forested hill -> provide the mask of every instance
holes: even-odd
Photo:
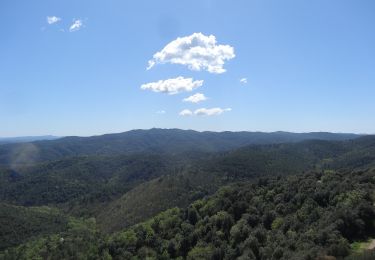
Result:
[[[142,259],[149,257],[159,259],[177,258],[200,259],[313,259],[319,257],[332,256],[323,259],[343,258],[351,254],[351,243],[358,240],[364,240],[375,235],[375,211],[374,207],[375,171],[312,173],[284,178],[264,178],[257,182],[233,185],[222,189],[210,198],[196,201],[184,210],[172,209],[161,214],[142,224],[121,232],[110,239],[107,245],[107,252],[115,259],[124,259],[136,256]]]
[[[172,175],[164,176],[143,183],[120,198],[108,204],[98,216],[98,223],[104,231],[115,231],[148,218],[164,209],[177,206],[185,206],[195,199],[210,194],[222,186],[235,182],[252,180],[259,177],[291,175],[314,171],[322,172],[327,171],[346,170],[351,171],[375,168],[375,136],[368,136],[348,141],[325,141],[313,140],[294,143],[250,146],[237,149],[233,151],[204,156],[198,160],[195,160],[191,166]]]
[[[199,148],[199,141],[197,150],[182,150],[178,152],[156,152],[100,154],[69,156],[50,161],[15,167],[0,166],[0,259],[147,259],[243,259],[314,259],[330,255],[342,257],[361,252],[368,246],[366,241],[375,241],[374,224],[375,136],[365,136],[348,140],[305,140],[300,142],[261,144],[252,144],[235,149],[212,152]],[[355,255],[353,259],[362,259]]]
[[[95,228],[92,221],[86,223],[77,223],[67,230],[51,235],[41,237],[16,248],[9,249],[0,254],[5,259],[186,259],[257,259],[261,260],[272,259],[296,260],[305,259],[352,259],[372,260],[375,256],[373,251],[356,251],[360,241],[365,241],[375,235],[374,221],[375,217],[374,203],[375,173],[372,169],[367,171],[312,173],[284,178],[262,178],[256,182],[237,184],[223,188],[212,197],[196,201],[184,209],[174,208],[164,212],[143,223],[108,236],[101,235]]]
[[[53,205],[66,208],[71,213],[81,216],[96,216],[99,226],[107,232],[112,232],[144,220],[170,207],[184,206],[196,199],[213,193],[220,187],[234,182],[250,180],[262,176],[300,174],[314,170],[320,171],[329,170],[368,168],[375,167],[375,137],[368,136],[346,141],[324,141],[314,140],[295,143],[256,145],[249,146],[226,152],[214,153],[203,153],[198,157],[189,158],[186,154],[179,156],[139,153],[141,154],[106,156],[97,155],[72,157],[15,170],[9,169],[0,170],[0,200],[9,203],[26,206]]]
[[[135,130],[122,133],[88,137],[66,137],[55,140],[12,144],[6,144],[0,145],[0,165],[19,165],[51,160],[56,160],[65,157],[84,155],[108,155],[138,153],[147,152],[174,154],[188,152],[209,152],[226,151],[247,145],[254,144],[265,144],[278,143],[297,142],[310,139],[325,140],[347,140],[359,137],[359,135],[351,134],[340,134],[320,132],[312,133],[300,133],[278,132],[267,133],[259,132],[199,132],[190,130],[168,129],[152,129],[148,130]]]

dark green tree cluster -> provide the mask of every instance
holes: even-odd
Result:
[[[198,200],[185,209],[172,208],[147,221],[108,237],[99,236],[94,227],[74,227],[68,234],[51,236],[7,251],[4,257],[11,259],[16,256],[21,260],[31,256],[46,259],[72,259],[77,256],[83,259],[257,259],[315,259],[330,256],[341,258],[349,256],[351,252],[351,242],[365,240],[375,235],[375,212],[374,208],[375,170],[355,172],[339,172],[329,171],[284,177],[262,178],[250,183],[235,184],[221,189],[213,196],[202,200]],[[360,256],[366,258],[370,253]]]
[[[327,256],[344,257],[350,255],[350,243],[355,240],[360,240],[375,234],[374,224],[375,214],[373,203],[375,183],[375,171],[345,173],[325,172],[289,177],[285,179],[261,179],[256,184],[236,185],[222,189],[210,199],[197,201],[185,210],[174,209],[166,212],[145,223],[113,236],[108,244],[108,252],[116,259],[125,259],[137,256],[142,259],[149,257],[160,259],[179,258],[198,259],[315,259],[319,256]]]
[[[59,232],[65,230],[67,227],[68,221],[68,217],[63,214],[59,211],[46,206],[40,207],[33,207],[29,208],[20,206],[17,206],[0,203],[0,251],[10,247],[18,245],[38,236],[48,234]]]
[[[89,206],[106,202],[114,199],[128,191],[132,188],[141,183],[159,176],[173,172],[175,168],[175,164],[169,163],[167,158],[161,156],[148,154],[138,154],[134,155],[109,157],[107,156],[91,156],[67,158],[51,162],[39,164],[29,167],[22,167],[15,170],[11,169],[0,169],[0,201],[12,204],[27,206],[52,205],[59,205],[66,204],[65,207],[71,209],[71,208],[83,211],[89,211]]]
[[[53,260],[56,259],[102,259],[100,250],[103,243],[101,236],[95,226],[95,220],[93,219],[82,220],[70,219],[66,230],[62,232],[46,236],[43,236],[37,239],[33,239],[26,243],[14,248],[10,248],[0,253],[0,259],[12,260],[47,259]]]

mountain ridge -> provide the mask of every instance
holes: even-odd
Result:
[[[341,134],[321,132],[303,133],[275,132],[268,133],[258,132],[208,132],[210,131],[200,132],[192,130],[168,129],[158,129],[155,128],[147,130],[133,130],[121,133],[100,135],[99,136],[83,137],[74,136],[61,138],[54,140],[29,142],[25,143],[7,144],[0,145],[0,165],[11,165],[15,166],[59,159],[65,157],[87,155],[106,155],[127,154],[147,152],[170,154],[180,154],[186,152],[211,152],[226,151],[248,145],[257,144],[285,143],[292,142],[297,142],[310,139],[327,140],[348,140],[360,137],[362,135],[350,134]]]

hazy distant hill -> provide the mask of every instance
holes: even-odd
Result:
[[[199,132],[190,130],[168,129],[152,129],[148,130],[134,130],[122,133],[88,137],[66,137],[55,140],[0,145],[0,165],[17,165],[59,159],[63,157],[68,157],[82,155],[109,155],[139,153],[154,153],[177,154],[187,152],[212,152],[225,151],[253,144],[265,144],[295,142],[311,139],[324,140],[346,140],[359,137],[359,135],[351,134],[341,134],[321,132],[305,133],[274,132],[270,133],[256,132]]]
[[[0,137],[0,144],[15,143],[31,142],[45,140],[54,140],[60,138],[60,137],[49,135],[45,135],[47,136],[31,136],[13,137]]]

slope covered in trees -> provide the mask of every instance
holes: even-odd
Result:
[[[143,183],[120,198],[103,207],[98,216],[98,222],[104,231],[115,231],[146,219],[163,210],[173,207],[184,207],[196,199],[211,194],[220,187],[234,182],[250,180],[257,177],[266,176],[301,174],[312,170],[322,172],[328,170],[346,169],[369,168],[375,161],[375,145],[367,145],[370,143],[360,140],[345,142],[315,141],[309,141],[293,144],[282,144],[255,146],[250,146],[222,154],[217,154],[196,161],[194,165],[187,168],[180,172]],[[372,159],[363,160],[362,154],[372,154]],[[348,161],[348,157],[353,158]]]
[[[0,201],[4,231],[0,233],[0,246],[4,251],[0,257],[23,259],[37,258],[64,259],[81,258],[88,259],[126,259],[132,255],[142,259],[148,256],[160,259],[183,257],[194,259],[205,258],[211,255],[216,259],[248,258],[267,259],[281,255],[285,259],[326,255],[343,256],[353,252],[349,246],[354,242],[375,238],[370,221],[372,217],[373,186],[375,162],[375,136],[365,136],[359,138],[341,141],[311,140],[289,143],[253,144],[235,149],[212,152],[200,148],[201,142],[191,144],[194,149],[172,149],[167,152],[156,150],[145,153],[80,155],[27,165],[17,164],[0,168]],[[256,215],[258,219],[257,225],[248,224],[251,231],[244,240],[231,240],[231,230],[242,219],[242,214]],[[257,241],[259,251],[251,251],[244,247],[246,239],[258,229],[263,230],[267,239],[264,243]],[[167,223],[178,220],[177,226],[171,227],[175,236],[169,238],[162,227],[146,226],[157,220]],[[232,220],[230,230],[226,233],[210,219],[223,214]],[[189,240],[202,225],[206,234],[217,228],[211,238]],[[368,230],[358,233],[344,233],[353,226]],[[281,229],[274,229],[277,225],[291,224],[299,221],[300,225]],[[326,223],[343,220],[344,228]],[[191,223],[190,209],[196,216],[196,223]],[[132,241],[129,247],[122,239],[130,237]],[[171,138],[172,147],[178,147],[179,142]],[[150,231],[154,240],[148,241],[145,237],[149,236]],[[325,231],[324,235],[316,237],[316,232]],[[214,206],[214,214],[206,210]],[[349,223],[343,218],[345,214],[350,218]],[[347,202],[341,204],[337,201],[341,198]],[[107,149],[112,150],[111,143],[107,143]],[[294,245],[285,243],[289,240],[293,240]],[[276,245],[269,245],[274,238]],[[242,213],[238,217],[237,206]],[[340,216],[332,212],[342,212]],[[344,194],[346,190],[353,193]],[[325,242],[318,242],[323,238]]]
[[[0,170],[0,200],[9,203],[26,206],[34,206],[51,204],[58,205],[71,211],[77,211],[78,214],[91,213],[99,204],[108,202],[126,192],[140,183],[165,174],[172,174],[179,162],[175,161],[169,161],[167,158],[152,154],[136,154],[138,155],[120,156],[115,156],[111,157],[105,156],[76,157],[40,164],[30,167],[26,167],[15,170],[7,169]]]
[[[114,156],[85,156],[73,157],[56,161],[38,164],[31,167],[23,167],[16,170],[3,170],[0,176],[0,199],[5,202],[19,205],[30,206],[51,204],[59,207],[76,216],[96,216],[104,230],[114,231],[144,220],[163,210],[177,206],[182,207],[186,206],[194,200],[213,193],[220,187],[233,182],[252,179],[256,177],[272,175],[283,175],[301,173],[311,170],[316,170],[364,167],[368,167],[375,162],[375,137],[362,137],[356,140],[346,141],[307,141],[296,143],[249,146],[232,151],[221,153],[203,153],[174,155],[141,154]]]
[[[52,236],[48,236],[6,252],[4,256],[35,257],[65,258],[68,253],[73,257],[80,256],[86,258],[90,256],[96,259],[147,259],[167,259],[181,257],[191,259],[312,259],[325,256],[345,257],[350,255],[351,249],[350,244],[357,240],[363,240],[375,235],[374,218],[375,220],[374,202],[375,174],[374,169],[362,172],[337,172],[315,173],[279,178],[262,178],[255,182],[232,185],[221,189],[212,197],[194,202],[185,209],[174,208],[162,213],[148,221],[107,237],[100,236],[93,227],[89,231],[80,233],[75,236],[70,232]],[[77,247],[82,241],[82,236],[88,236],[91,246]],[[70,238],[68,242],[60,242],[62,237]],[[47,246],[52,249],[46,252],[45,247]]]
[[[158,258],[183,256],[192,259],[234,259],[238,257],[242,259],[313,259],[318,256],[328,255],[342,257],[349,255],[351,242],[374,235],[374,227],[375,212],[373,207],[375,182],[374,171],[342,173],[327,172],[323,174],[317,173],[290,177],[283,179],[262,179],[255,183],[235,185],[222,189],[212,198],[197,201],[185,210],[174,209],[163,213],[147,222],[115,235],[108,244],[109,252],[117,259],[134,255],[141,257],[150,256]]]
[[[63,214],[57,210],[46,206],[40,207],[27,207],[17,206],[1,203],[0,204],[0,251],[8,247],[15,246],[41,235],[50,234],[62,231],[67,228],[68,218]]]

